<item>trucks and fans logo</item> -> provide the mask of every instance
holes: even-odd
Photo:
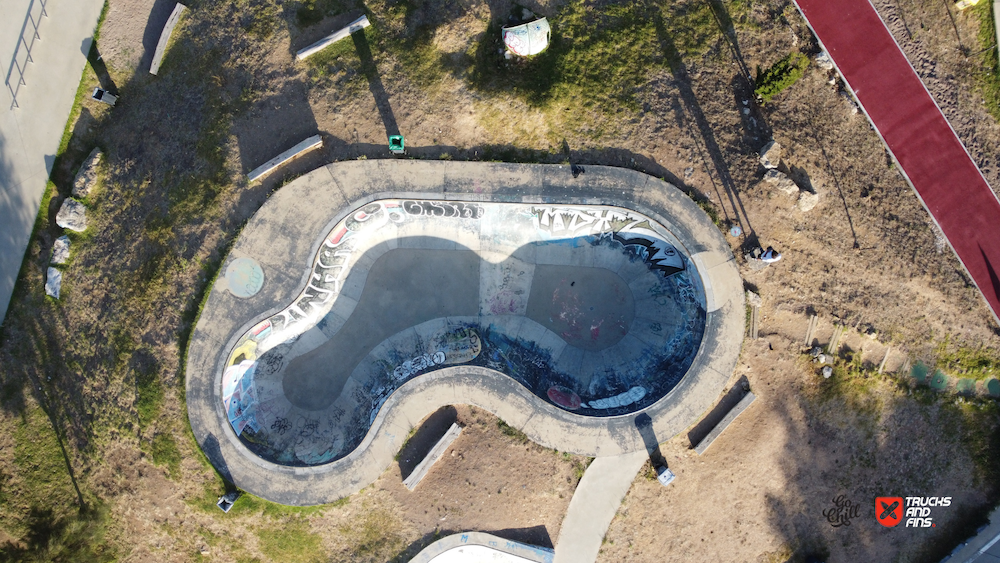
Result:
[[[905,519],[904,527],[914,527],[931,528],[936,527],[931,514],[933,508],[950,506],[952,497],[905,497],[905,503],[903,497],[876,497],[875,502],[875,515],[878,522],[887,527],[894,527]]]
[[[893,527],[900,523],[903,515],[903,497],[876,497],[875,502],[875,512],[876,518],[881,525],[888,527]]]

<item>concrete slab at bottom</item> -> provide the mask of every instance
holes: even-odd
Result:
[[[584,474],[572,498],[562,525],[555,551],[554,563],[589,563],[595,561],[608,528],[638,472],[649,457],[645,449],[618,456],[596,457]]]

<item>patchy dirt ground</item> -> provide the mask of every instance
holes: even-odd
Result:
[[[123,103],[114,110],[85,101],[66,155],[57,164],[54,181],[64,197],[76,166],[96,143],[107,152],[106,191],[92,203],[95,228],[76,243],[59,309],[37,297],[55,230],[51,224],[33,241],[0,354],[4,427],[15,443],[0,452],[0,514],[1,538],[48,559],[31,532],[65,533],[36,499],[73,507],[78,497],[107,510],[101,545],[124,561],[380,561],[409,556],[439,533],[475,529],[541,545],[553,544],[584,460],[541,449],[505,432],[490,415],[459,405],[453,415],[467,430],[415,493],[401,487],[408,452],[372,486],[345,502],[314,510],[284,509],[246,497],[225,517],[213,505],[223,487],[185,431],[181,346],[213,264],[241,224],[284,182],[327,161],[387,157],[386,134],[402,131],[411,157],[515,160],[624,166],[646,171],[710,201],[723,223],[735,222],[785,255],[780,263],[756,272],[740,262],[746,285],[763,295],[762,340],[747,343],[739,370],[760,398],[704,457],[693,456],[683,434],[662,447],[679,480],[667,490],[647,478],[637,479],[607,537],[600,561],[781,561],[813,551],[829,553],[831,561],[913,560],[928,540],[945,537],[960,511],[977,511],[989,497],[968,454],[957,448],[962,408],[950,399],[921,402],[887,379],[865,383],[863,394],[831,395],[799,354],[807,313],[872,334],[865,361],[893,345],[895,368],[907,357],[933,362],[936,347],[946,335],[971,347],[1000,348],[1000,330],[863,116],[856,113],[837,78],[811,64],[802,80],[764,106],[757,106],[745,77],[796,50],[815,55],[819,48],[788,1],[702,3],[668,2],[675,15],[702,14],[686,32],[659,37],[662,47],[685,55],[655,67],[635,91],[636,106],[612,113],[582,104],[553,109],[526,102],[518,92],[470,88],[473,61],[489,22],[510,11],[509,1],[446,0],[368,3],[376,28],[408,24],[410,36],[432,23],[433,56],[414,63],[360,41],[325,66],[294,62],[294,52],[360,15],[360,6],[346,1],[311,25],[297,24],[298,8],[323,2],[191,2],[192,14],[211,13],[215,17],[185,19],[160,77],[147,75],[150,54],[173,3],[165,0],[111,0],[98,45],[106,70],[88,70],[87,81],[121,89]],[[932,0],[881,0],[874,2],[993,187],[1000,186],[1000,125],[985,111],[977,86],[976,21]],[[955,496],[955,508],[933,532],[882,529],[870,526],[870,497],[886,489]],[[802,188],[819,193],[821,203],[807,214],[796,210],[795,199],[761,185],[757,152],[772,136],[785,147],[783,167]],[[322,133],[326,145],[259,184],[247,185],[244,174],[303,138]],[[32,458],[24,416],[41,406],[50,414],[28,419],[58,429],[48,459]],[[840,494],[864,508],[852,525],[835,528],[821,515]],[[162,384],[158,417],[146,418],[137,375],[149,372]],[[561,1],[524,4],[560,25]],[[211,50],[220,67],[200,68],[197,49]],[[614,6],[594,1],[583,12],[602,15]],[[730,239],[738,257],[755,240]],[[167,435],[177,454],[156,448]],[[51,482],[24,469],[48,468]],[[409,5],[408,18],[389,18]],[[50,201],[50,220],[62,199]]]

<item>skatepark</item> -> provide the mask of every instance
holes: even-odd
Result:
[[[649,415],[658,438],[665,439],[691,424],[713,402],[736,362],[743,326],[742,286],[721,233],[688,197],[668,184],[632,171],[595,167],[581,181],[563,166],[393,162],[332,164],[302,177],[275,194],[245,227],[208,299],[193,338],[189,360],[188,405],[193,428],[211,460],[241,488],[289,505],[329,501],[364,487],[386,467],[412,428],[438,407],[460,402],[487,408],[544,446],[592,455],[618,455],[647,449],[634,420],[637,413]],[[315,480],[315,486],[302,487],[301,476]]]

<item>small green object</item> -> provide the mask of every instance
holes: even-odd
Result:
[[[405,143],[403,135],[390,135],[389,138],[389,147],[390,151],[394,154],[402,154],[404,151]]]
[[[994,397],[1000,397],[1000,381],[994,378],[989,380],[986,384],[986,388],[990,395]]]
[[[934,389],[938,391],[942,391],[947,387],[948,383],[948,379],[946,375],[940,370],[936,370],[933,375],[930,381],[930,386]]]
[[[915,379],[917,383],[926,383],[926,379],[928,374],[929,369],[923,362],[918,362],[912,366],[911,372],[911,376]]]
[[[971,395],[975,393],[976,385],[974,379],[968,378],[963,378],[958,380],[957,385],[957,389],[958,393],[963,394]]]

